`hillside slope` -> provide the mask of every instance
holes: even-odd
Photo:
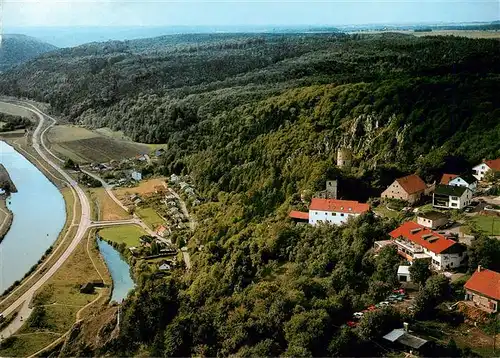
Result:
[[[444,37],[417,37],[393,34],[374,35],[183,35],[144,40],[86,45],[51,53],[8,72],[0,80],[0,91],[50,102],[55,112],[73,122],[119,129],[136,140],[166,144],[166,154],[160,164],[149,169],[159,174],[191,174],[204,203],[192,209],[200,225],[194,233],[182,232],[171,237],[174,243],[188,242],[193,268],[186,273],[181,267],[162,279],[154,275],[147,265],[136,264],[137,288],[123,306],[119,336],[105,342],[89,339],[89,332],[100,332],[99,316],[74,330],[60,355],[228,356],[386,356],[373,341],[381,338],[376,335],[396,327],[391,319],[374,333],[342,327],[355,311],[382,300],[397,284],[395,268],[399,261],[397,254],[389,249],[374,258],[369,251],[375,241],[385,237],[396,223],[368,214],[344,227],[295,226],[286,217],[291,208],[304,208],[300,194],[321,190],[327,178],[340,178],[340,195],[345,198],[365,200],[377,194],[398,175],[418,171],[428,181],[436,180],[443,171],[460,172],[483,158],[500,157],[500,50],[499,41]],[[341,170],[334,165],[338,147],[351,147],[355,155],[353,170]],[[435,355],[449,356],[454,354],[440,352]],[[103,332],[111,325],[102,324]]]
[[[56,49],[56,47],[47,43],[45,43],[34,38],[22,35],[8,34],[3,36],[2,46],[0,46],[0,72],[5,71],[15,66],[23,63],[44,53],[52,51]]]

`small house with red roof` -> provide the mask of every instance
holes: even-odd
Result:
[[[487,172],[491,170],[494,171],[500,171],[500,158],[497,159],[484,161],[484,162],[474,167],[473,166],[472,172],[473,170],[473,176],[479,180],[480,181],[484,180],[484,178]]]
[[[167,236],[169,232],[168,228],[162,225],[157,228],[156,233],[158,235],[161,237],[163,237]]]
[[[428,228],[411,221],[404,223],[399,227],[391,232],[390,235],[397,247],[399,254],[405,258],[411,263],[415,260],[420,259],[425,259],[430,260],[431,267],[437,270],[443,270],[456,268],[460,266],[464,263],[465,255],[466,250],[464,246],[435,232]]]
[[[406,201],[412,204],[420,200],[420,198],[424,195],[427,188],[426,184],[417,174],[413,174],[400,178],[396,179],[381,195],[382,198],[396,199]]]
[[[454,174],[448,174],[444,173],[439,184],[443,185],[456,186],[465,187],[469,189],[473,192],[477,189],[477,179],[473,175],[467,174],[460,175]]]
[[[297,223],[308,223],[309,221],[309,213],[300,211],[293,210],[289,213],[289,217],[294,221]]]
[[[308,220],[309,224],[315,225],[321,222],[339,225],[345,223],[350,218],[357,217],[370,210],[370,205],[365,203],[361,203],[357,201],[332,199],[317,198],[313,198],[309,207]]]
[[[480,265],[464,286],[466,294],[465,295],[465,300],[470,301],[477,307],[489,313],[495,313],[499,311],[500,295],[500,273],[491,270],[483,269]]]

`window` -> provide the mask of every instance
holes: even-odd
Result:
[[[451,203],[452,208],[453,207],[457,207],[457,203]]]
[[[344,213],[339,214],[343,217],[344,215]]]
[[[451,200],[458,200],[458,197],[454,196],[453,197],[452,195]]]
[[[315,215],[318,215],[318,212],[315,212]]]

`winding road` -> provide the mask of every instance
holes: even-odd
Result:
[[[85,235],[85,234],[91,223],[91,217],[90,204],[87,197],[76,181],[72,179],[69,175],[50,158],[44,152],[41,148],[41,144],[47,152],[52,156],[56,158],[45,145],[43,138],[46,131],[55,124],[55,120],[47,115],[51,122],[44,130],[45,118],[46,115],[37,108],[29,104],[20,104],[17,102],[12,104],[18,106],[35,114],[39,120],[38,124],[33,134],[33,147],[41,158],[59,174],[64,178],[67,186],[71,186],[74,189],[78,196],[81,209],[81,216],[77,231],[71,243],[52,266],[25,292],[13,303],[2,312],[5,317],[15,311],[19,306],[23,305],[18,316],[23,316],[23,312],[27,307],[29,302],[37,290],[43,286],[57,271],[71,255]],[[8,327],[10,330],[2,332],[3,338],[15,332],[14,327]]]

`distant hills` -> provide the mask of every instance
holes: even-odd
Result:
[[[57,47],[34,38],[23,35],[12,34],[10,35],[4,35],[2,44],[0,48],[0,73],[12,67],[23,63],[44,53],[57,49]]]

